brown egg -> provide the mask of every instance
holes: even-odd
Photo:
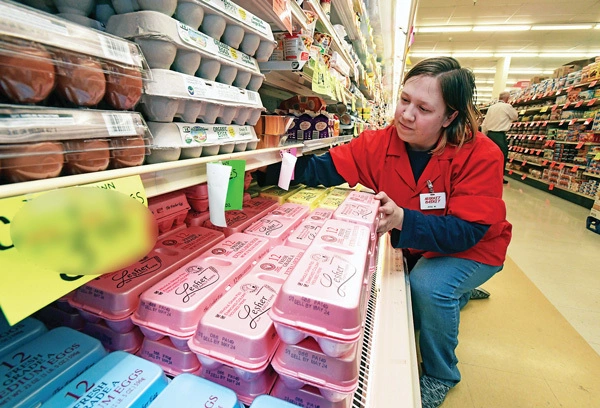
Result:
[[[120,110],[128,110],[133,109],[139,100],[142,94],[142,79],[141,72],[138,70],[120,67],[115,65],[110,65],[106,77],[107,84],[106,87],[105,99],[113,108]]]
[[[97,60],[87,57],[81,57],[63,53],[56,57],[62,62],[57,71],[57,85],[56,89],[58,94],[70,102],[79,106],[93,106],[99,103],[104,96],[106,88],[106,83],[103,70],[101,65]]]
[[[4,168],[3,171],[4,178],[11,182],[21,182],[56,177],[60,175],[63,166],[64,158],[63,156],[64,150],[62,143],[58,142],[42,142],[38,143],[26,144],[20,146],[10,147],[3,150],[3,153],[10,158],[4,158],[2,164]]]
[[[111,139],[111,156],[112,160],[111,165],[112,168],[118,168],[138,166],[143,164],[147,149],[145,140],[140,136],[135,136],[133,137],[126,137]]]
[[[105,139],[91,139],[89,140],[78,140],[66,142],[66,150],[71,152],[65,153],[65,167],[70,174],[77,174],[98,171],[107,170],[110,160],[109,140]]]
[[[5,49],[0,52],[0,92],[16,103],[36,103],[45,99],[53,89],[55,85],[55,67],[50,53],[40,46],[22,45],[4,45]]]

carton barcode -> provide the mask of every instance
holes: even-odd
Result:
[[[100,40],[103,51],[106,57],[115,60],[129,64],[133,64],[133,62],[129,47],[126,42],[115,39],[105,36],[100,36]]]
[[[108,131],[110,136],[122,136],[135,135],[136,131],[135,126],[133,122],[132,116],[127,114],[108,114],[104,113],[103,116]]]

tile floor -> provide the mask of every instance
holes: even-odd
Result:
[[[600,355],[600,235],[585,228],[585,221],[589,213],[588,209],[529,186],[511,178],[504,191],[504,198],[507,205],[507,218],[513,225],[513,238],[508,250],[508,255],[545,296]]]

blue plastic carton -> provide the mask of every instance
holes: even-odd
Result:
[[[27,318],[12,326],[8,326],[8,322],[4,324],[0,323],[0,356],[7,354],[47,332],[47,329],[42,322],[33,318]]]

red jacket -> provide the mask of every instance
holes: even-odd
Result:
[[[448,256],[469,259],[495,266],[503,265],[511,235],[512,226],[506,219],[506,207],[502,199],[503,187],[503,156],[495,144],[483,134],[478,133],[474,139],[461,147],[447,146],[441,155],[433,155],[416,184],[404,143],[397,134],[395,127],[391,126],[384,129],[364,132],[350,143],[329,150],[337,171],[352,186],[359,183],[377,192],[384,191],[399,206],[429,215],[452,215],[466,221],[489,225],[490,227],[482,239],[474,247],[462,252],[448,255],[435,252],[423,252],[423,256],[429,258],[443,256]],[[435,192],[446,192],[446,209],[428,210],[420,210],[420,194],[429,192],[426,180],[431,180]]]

